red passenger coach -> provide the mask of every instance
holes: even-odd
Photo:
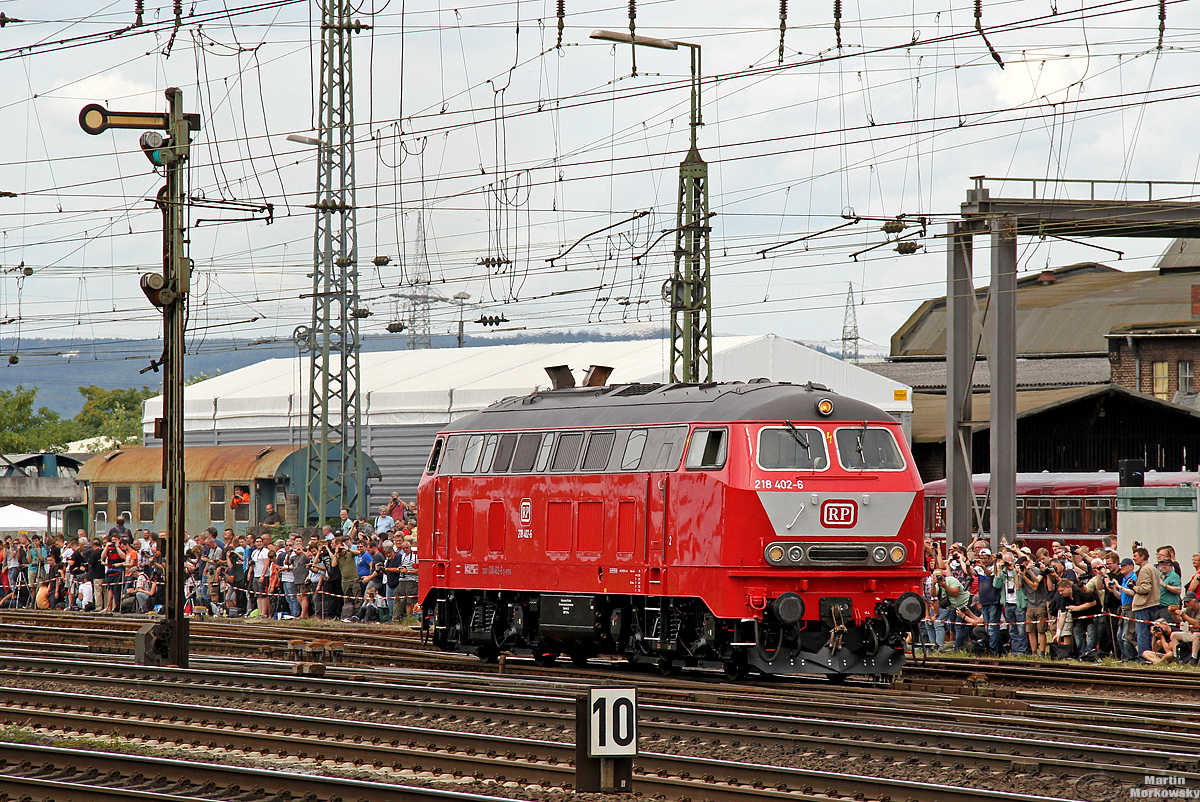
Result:
[[[504,400],[454,423],[438,435],[419,489],[422,623],[440,648],[476,654],[488,661],[507,651],[549,662],[562,653],[579,662],[599,654],[618,655],[668,671],[685,666],[723,667],[733,676],[752,668],[769,674],[893,674],[904,664],[904,636],[925,613],[921,596],[923,489],[898,423],[877,408],[811,384],[803,386],[759,380],[744,384],[642,384],[550,390]]]

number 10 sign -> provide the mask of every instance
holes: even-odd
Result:
[[[638,746],[637,731],[637,701],[635,688],[594,688],[589,690],[588,702],[590,714],[588,732],[588,757],[615,757],[636,755]]]

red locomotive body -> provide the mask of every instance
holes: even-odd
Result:
[[[923,488],[898,424],[883,411],[815,385],[801,386],[760,381],[746,384],[629,385],[555,390],[506,400],[456,422],[438,435],[419,489],[422,620],[438,646],[494,659],[502,650],[550,661],[560,653],[579,660],[612,653],[669,670],[687,665],[724,668],[734,674],[753,668],[765,673],[890,674],[902,667],[904,635],[925,613],[920,595]]]

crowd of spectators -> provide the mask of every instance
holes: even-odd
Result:
[[[1118,554],[1113,538],[1106,537],[1096,549],[1081,545],[1069,548],[1063,540],[1053,540],[1049,549],[1032,550],[1020,537],[1012,544],[1002,543],[996,555],[983,540],[974,540],[970,545],[952,544],[946,554],[930,539],[925,541],[925,563],[929,573],[924,586],[929,613],[920,630],[923,647],[980,654],[1006,654],[1094,660],[1104,657],[1147,663],[1170,661],[1195,664],[1200,652],[1192,653],[1200,624],[1200,553],[1192,555],[1190,577],[1186,582],[1172,546],[1159,547],[1153,556],[1138,542],[1129,557]]]
[[[342,510],[339,524],[323,526],[321,535],[307,538],[287,531],[272,505],[268,505],[262,534],[250,536],[213,528],[187,540],[184,552],[185,612],[202,612],[216,616],[323,618],[370,622],[412,619],[417,597],[417,531],[415,502],[405,503],[395,493],[370,521]],[[132,613],[161,612],[165,597],[163,549],[165,534],[141,529],[130,531],[121,516],[103,538],[89,539],[84,529],[75,538],[7,537],[0,549],[0,608],[30,608]]]

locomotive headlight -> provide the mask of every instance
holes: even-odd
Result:
[[[832,400],[828,398],[821,398],[816,404],[816,411],[823,416],[829,416],[834,411],[834,404]]]
[[[873,551],[873,560],[877,563],[882,563],[887,560],[888,552],[886,548],[882,546],[877,546]]]
[[[800,563],[803,558],[803,549],[799,546],[792,546],[787,551],[787,555],[790,562],[795,563]]]
[[[890,554],[891,560],[895,563],[899,564],[904,562],[907,555],[905,547],[897,545],[892,547]]]
[[[774,545],[769,548],[766,555],[769,563],[778,564],[783,561],[785,552],[782,546]]]

